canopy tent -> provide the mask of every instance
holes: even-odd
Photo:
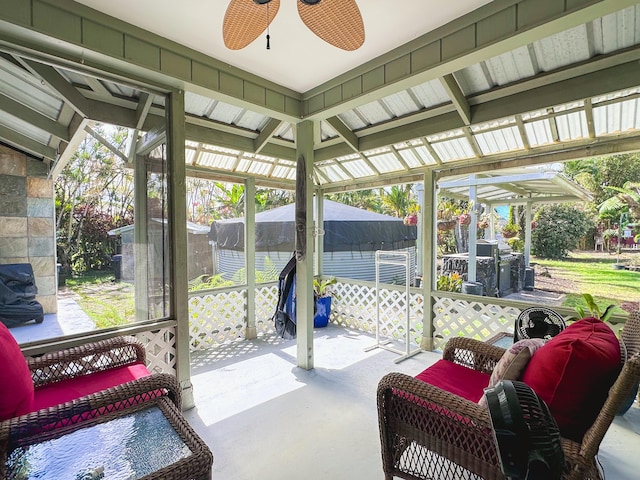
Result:
[[[324,252],[354,251],[395,250],[415,246],[417,237],[417,227],[404,224],[402,219],[365,210],[328,200],[324,200],[323,207]],[[293,252],[295,248],[295,203],[256,214],[256,251],[286,251]],[[216,221],[212,223],[208,237],[221,249],[240,251],[244,251],[244,218],[235,218]],[[313,217],[317,218],[315,210]]]

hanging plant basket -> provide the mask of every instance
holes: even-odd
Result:
[[[462,225],[469,225],[471,222],[471,215],[467,213],[464,213],[459,216],[459,223]]]
[[[409,214],[405,216],[404,220],[403,220],[405,225],[417,225],[418,221],[418,216],[415,214]]]
[[[487,221],[479,221],[477,225],[479,229],[485,229],[489,227],[489,222]]]
[[[437,221],[437,229],[443,231],[448,231],[453,229],[458,221],[457,219],[451,219],[449,220],[441,220]]]
[[[517,236],[519,232],[515,231],[509,230],[504,230],[500,233],[502,233],[503,238],[513,238]]]

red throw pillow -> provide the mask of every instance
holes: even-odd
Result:
[[[558,424],[562,435],[573,440],[580,441],[597,416],[621,367],[620,345],[615,333],[603,322],[595,318],[585,318],[572,324],[542,347],[533,355],[522,377],[522,381],[526,383],[545,401]]]
[[[4,324],[0,323],[0,420],[5,420],[31,411],[34,399],[34,387],[31,375],[25,359],[17,342]]]

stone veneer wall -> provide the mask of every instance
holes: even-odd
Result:
[[[54,190],[53,180],[47,178],[49,168],[44,162],[34,159],[8,147],[0,145],[0,264],[17,263],[31,263],[34,271],[36,285],[38,289],[37,299],[43,306],[45,313],[57,313],[57,271],[56,266]]]

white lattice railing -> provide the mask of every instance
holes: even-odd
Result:
[[[169,327],[157,330],[149,331],[142,331],[134,334],[145,346],[147,361],[147,367],[153,372],[176,373],[176,346],[175,327]]]
[[[502,301],[502,305],[496,304],[499,300],[495,298],[450,294],[443,292],[437,292],[438,296],[433,296],[433,333],[435,349],[442,349],[449,338],[456,336],[462,336],[474,338],[484,341],[501,332],[512,332],[515,319],[522,309],[522,306],[514,306],[513,302]]]
[[[202,292],[190,292],[189,297],[190,337],[190,347],[192,351],[207,349],[228,342],[246,338],[247,318],[247,294],[246,285]],[[257,286],[255,294],[255,324],[258,334],[267,334],[276,332],[271,320],[274,313],[278,295],[277,283],[268,283]]]
[[[333,293],[331,321],[339,325],[375,334],[377,325],[376,314],[376,294],[375,283],[340,279],[332,288]],[[404,341],[407,327],[406,310],[406,297],[405,286],[385,285],[380,290],[380,336],[385,338]],[[422,337],[423,325],[423,298],[422,291],[417,288],[411,288],[409,296],[409,321],[410,337],[416,345],[420,345]]]
[[[515,320],[520,311],[530,305],[523,302],[445,292],[434,292],[429,304],[433,309],[433,344],[435,349],[441,349],[450,337],[463,336],[486,340],[500,332],[512,332]],[[191,292],[189,297],[191,344],[191,350],[207,349],[231,341],[246,338],[247,317],[246,310],[246,287],[242,286],[203,292]],[[376,333],[376,298],[375,283],[340,279],[338,283],[332,286],[333,298],[330,320],[335,324],[369,333]],[[380,338],[404,341],[407,328],[405,290],[404,286],[384,285],[380,292]],[[255,323],[258,335],[275,333],[272,318],[276,305],[278,292],[276,283],[258,285],[255,295]],[[411,287],[409,298],[409,326],[412,348],[421,344],[423,333],[424,304],[423,289]]]

